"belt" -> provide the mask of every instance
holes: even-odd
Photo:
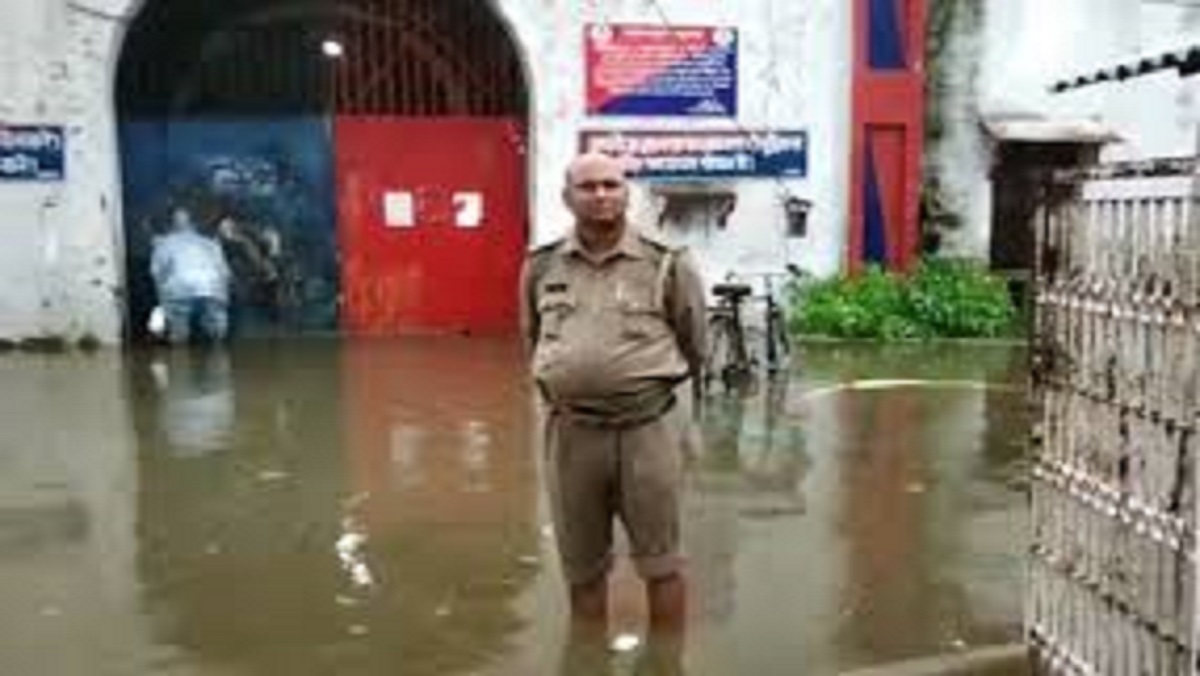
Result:
[[[642,409],[616,414],[591,407],[564,403],[548,402],[552,414],[569,422],[583,426],[603,429],[622,430],[633,429],[656,421],[672,410],[677,403],[675,395],[673,393],[659,399],[651,406]]]

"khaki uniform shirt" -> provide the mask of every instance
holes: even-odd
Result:
[[[681,382],[700,373],[706,347],[706,319],[704,290],[691,256],[629,225],[616,247],[598,259],[587,254],[575,234],[534,251],[526,262],[522,277],[522,333],[532,357],[533,375],[550,403],[579,406],[620,415],[643,404],[647,395],[668,394]]]

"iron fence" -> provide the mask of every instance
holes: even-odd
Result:
[[[1196,674],[1196,471],[1200,322],[1198,307],[1200,227],[1196,185],[1200,177],[1196,158],[1114,165],[1056,174],[1046,185],[1036,226],[1035,313],[1032,378],[1039,419],[1035,434],[1032,500],[1033,517],[1032,550],[1026,622],[1037,672],[1060,674]]]

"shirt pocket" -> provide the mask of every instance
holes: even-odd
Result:
[[[539,340],[550,341],[559,341],[562,337],[565,323],[577,311],[577,302],[572,294],[560,292],[544,294],[539,300],[537,308],[540,326]]]
[[[668,328],[658,304],[653,301],[648,294],[639,294],[633,297],[624,299],[619,303],[619,317],[621,334],[622,338],[639,341],[656,339],[666,333]]]

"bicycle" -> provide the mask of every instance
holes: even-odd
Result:
[[[746,331],[742,321],[742,306],[744,301],[751,296],[752,288],[746,284],[726,283],[714,285],[713,293],[718,299],[718,305],[710,311],[709,326],[709,348],[705,359],[704,378],[704,389],[708,391],[714,378],[719,376],[726,391],[742,388],[749,384],[753,377],[754,365],[746,341]]]
[[[806,276],[797,266],[789,264],[784,272],[759,273],[750,276],[763,278],[764,294],[758,298],[764,302],[764,323],[761,329],[757,328],[753,329],[754,338],[753,342],[758,343],[758,332],[762,332],[763,359],[768,377],[772,379],[788,373],[791,350],[791,342],[788,332],[785,305],[778,298],[777,280],[784,279],[794,282],[803,280]]]
[[[713,286],[713,293],[718,299],[718,305],[711,310],[709,324],[710,348],[706,359],[704,384],[707,389],[714,377],[720,377],[727,392],[734,389],[744,389],[753,382],[755,372],[760,363],[756,353],[749,348],[751,333],[755,334],[753,342],[757,343],[758,328],[748,329],[743,322],[741,309],[748,299],[762,299],[765,303],[765,320],[762,357],[769,381],[787,375],[791,346],[784,307],[777,297],[775,281],[780,278],[803,280],[807,275],[794,265],[788,265],[784,273],[763,273],[750,276],[763,278],[765,295],[754,297],[751,285],[732,282],[737,278],[731,272],[726,282]]]

